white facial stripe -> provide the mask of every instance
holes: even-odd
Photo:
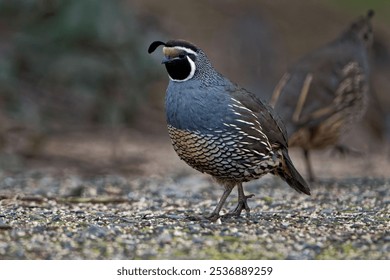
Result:
[[[173,48],[186,51],[187,53],[192,54],[196,56],[198,55],[196,52],[191,49],[184,47],[180,46],[177,46],[173,47]]]
[[[177,82],[184,82],[189,80],[194,76],[196,68],[195,64],[188,56],[186,57],[189,63],[190,63],[191,69],[190,73],[187,78],[183,79],[184,80],[180,80],[174,79],[172,78],[168,75],[171,80]]]
[[[188,80],[190,79],[194,76],[196,68],[194,61],[187,56],[187,60],[188,60],[191,66],[191,70],[190,75],[184,80]]]

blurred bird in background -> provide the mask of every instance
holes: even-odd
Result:
[[[283,75],[276,87],[270,101],[270,105],[278,112],[286,125],[290,147],[300,147],[304,155],[309,180],[314,181],[315,177],[310,160],[310,150],[321,149],[332,146],[342,153],[353,151],[340,143],[340,137],[350,129],[351,125],[359,121],[366,111],[369,98],[369,78],[370,74],[369,61],[369,51],[373,42],[373,34],[371,22],[374,12],[370,9],[366,15],[359,18],[350,25],[337,39],[314,51],[304,56]]]

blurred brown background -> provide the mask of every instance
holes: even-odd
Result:
[[[372,53],[372,100],[370,109],[364,120],[344,141],[370,155],[387,154],[390,131],[390,1],[376,0],[326,0],[308,1],[294,0],[228,1],[130,0],[126,1],[58,0],[16,0],[12,1],[0,1],[0,169],[4,172],[38,168],[54,169],[63,172],[78,172],[90,174],[120,173],[134,176],[178,172],[177,167],[184,168],[170,146],[165,124],[164,103],[165,90],[168,80],[165,70],[160,64],[161,54],[147,55],[147,48],[152,41],[179,38],[186,39],[203,48],[217,69],[232,80],[255,93],[264,100],[268,100],[276,83],[288,66],[306,53],[332,40],[354,20],[371,8],[376,12],[373,22],[375,35],[375,41]],[[367,175],[387,174],[388,159],[375,158],[369,168],[362,163],[356,169],[367,171]],[[357,163],[353,161],[343,161],[349,166]],[[328,168],[334,169],[329,162]]]

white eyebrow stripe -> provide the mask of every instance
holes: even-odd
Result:
[[[192,54],[196,56],[198,55],[196,52],[191,49],[185,47],[179,46],[173,46],[175,47],[171,47],[173,48],[186,51],[188,53]]]

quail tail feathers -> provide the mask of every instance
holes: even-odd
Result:
[[[306,182],[294,166],[288,154],[287,150],[283,150],[282,152],[283,158],[283,163],[282,161],[283,166],[282,169],[281,169],[277,171],[279,176],[284,180],[293,188],[297,191],[304,194],[311,195],[310,190],[308,185]]]

